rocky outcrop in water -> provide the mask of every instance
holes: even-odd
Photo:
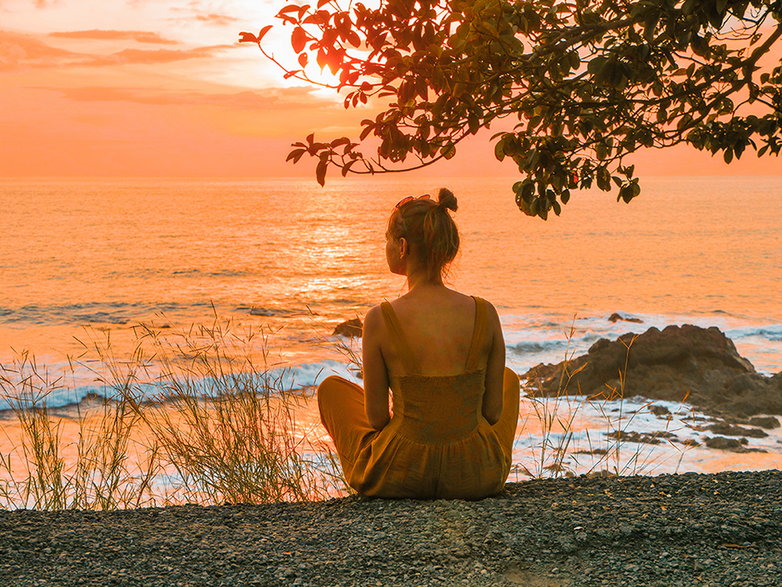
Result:
[[[745,417],[756,414],[782,414],[782,372],[769,378],[757,373],[752,364],[738,353],[732,341],[714,326],[706,329],[691,325],[669,326],[662,330],[651,328],[639,335],[628,333],[613,341],[602,339],[596,342],[585,355],[556,365],[537,365],[521,377],[527,380],[525,389],[529,395],[570,395],[581,394],[620,397],[641,396],[651,399],[686,402],[708,413]]]
[[[360,338],[362,335],[362,330],[363,326],[361,320],[357,318],[354,318],[341,323],[336,326],[332,334],[334,336],[340,335],[351,338],[356,337]]]
[[[627,317],[621,314],[617,313],[613,313],[608,317],[608,321],[615,323],[618,321],[623,321],[635,323],[642,323],[642,320],[637,318],[631,317]]]

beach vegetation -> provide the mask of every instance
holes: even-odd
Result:
[[[421,168],[453,157],[464,140],[483,131],[497,160],[508,162],[521,176],[513,186],[516,204],[523,213],[546,220],[550,213],[559,214],[574,190],[596,187],[628,203],[640,194],[641,186],[631,160],[638,151],[684,145],[722,157],[727,164],[752,150],[759,156],[778,155],[782,149],[782,63],[779,59],[782,33],[782,4],[777,0],[649,0],[622,2],[579,0],[387,0],[376,3],[322,1],[281,5],[277,18],[291,42],[289,60],[267,50],[263,40],[274,25],[268,24],[257,33],[241,32],[240,42],[257,44],[263,54],[282,68],[285,77],[341,92],[346,108],[370,107],[371,117],[362,120],[360,136],[320,140],[312,134],[294,145],[287,158],[295,163],[307,156],[316,160],[316,178],[322,186],[329,168],[338,169],[343,175],[397,172]],[[318,73],[329,69],[333,82]]]
[[[531,478],[570,476],[577,474],[614,476],[651,474],[668,459],[660,459],[654,448],[663,441],[679,455],[675,467],[676,472],[691,445],[679,445],[673,441],[676,430],[673,418],[667,419],[664,430],[641,435],[630,430],[639,415],[655,404],[649,400],[628,413],[625,401],[627,379],[630,374],[629,363],[635,336],[623,343],[626,349],[624,365],[617,371],[617,385],[608,385],[597,393],[590,395],[584,394],[577,382],[574,387],[575,376],[586,367],[586,362],[572,369],[571,364],[575,352],[569,347],[576,330],[572,325],[566,334],[568,345],[559,375],[559,380],[555,394],[542,393],[534,380],[526,382],[526,397],[522,397],[522,405],[528,408],[522,411],[519,425],[522,430],[527,427],[534,429],[538,441],[528,448],[529,460],[514,464],[515,473]],[[596,433],[579,422],[588,411],[603,424]],[[677,412],[687,413],[687,408],[682,401]]]
[[[11,408],[3,414],[4,443],[0,444],[0,507],[50,510],[73,509],[105,510],[193,503],[208,505],[318,500],[350,494],[335,452],[319,421],[311,419],[312,388],[299,386],[271,355],[268,330],[237,327],[232,321],[215,318],[213,322],[180,330],[145,324],[134,326],[136,345],[128,357],[115,351],[108,333],[90,332],[80,339],[85,351],[72,359],[70,370],[86,369],[101,389],[70,407],[51,407],[53,394],[69,387],[69,374],[51,375],[26,352],[0,370],[0,394]],[[591,474],[623,475],[649,473],[656,467],[653,445],[636,444],[626,433],[635,416],[624,417],[621,401],[628,365],[619,374],[619,387],[593,397],[575,395],[570,386],[574,373],[563,367],[557,396],[543,396],[530,390],[522,397],[512,480]],[[349,368],[360,378],[361,360],[357,339],[337,340],[337,350],[343,353]],[[600,415],[604,430],[594,439],[581,420],[585,409]],[[620,413],[609,411],[615,407],[619,399]]]
[[[10,365],[2,366],[0,373],[0,393],[9,406],[2,424],[7,450],[0,451],[0,507],[49,510],[72,509],[107,510],[155,505],[152,483],[161,470],[157,444],[139,443],[134,437],[141,420],[126,401],[109,402],[103,398],[90,398],[79,404],[69,413],[47,406],[47,399],[64,385],[62,376],[54,377],[25,351]]]
[[[52,394],[63,387],[63,377],[52,379],[24,352],[15,364],[2,367],[0,392],[11,407],[4,429],[9,450],[0,451],[0,507],[44,509],[111,509],[191,503],[214,505],[229,503],[261,503],[323,499],[349,492],[332,449],[310,425],[303,425],[295,419],[307,397],[306,390],[293,390],[287,373],[270,364],[264,335],[252,329],[237,333],[230,321],[216,321],[177,332],[144,324],[136,326],[137,346],[129,358],[116,355],[109,336],[84,338],[85,352],[72,362],[91,371],[104,393],[83,400],[71,410],[47,406]]]

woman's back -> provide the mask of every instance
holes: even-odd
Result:
[[[411,348],[404,326],[400,322],[391,303],[384,303],[381,307],[389,335],[390,348],[395,349],[403,372],[390,374],[390,385],[393,391],[394,416],[389,426],[395,433],[411,438],[424,445],[437,445],[466,438],[477,430],[481,420],[482,404],[485,388],[485,362],[481,356],[478,341],[483,338],[486,327],[486,301],[479,298],[472,298],[474,307],[474,322],[471,328],[471,338],[466,355],[454,373],[427,374],[423,372],[426,357],[416,354]]]
[[[390,303],[410,350],[420,365],[419,375],[454,375],[462,373],[472,344],[476,322],[477,304],[474,298],[446,288],[439,288],[439,291],[425,290],[412,292],[395,300]],[[407,370],[385,319],[380,342],[384,359],[391,376],[407,374]],[[489,328],[482,328],[474,351],[480,358],[479,364],[486,365],[492,334]]]

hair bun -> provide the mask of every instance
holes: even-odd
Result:
[[[438,205],[444,208],[449,209],[453,211],[457,211],[457,200],[453,193],[446,188],[440,188],[438,196]]]

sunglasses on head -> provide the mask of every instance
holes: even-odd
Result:
[[[424,194],[424,195],[417,197],[412,196],[408,196],[402,199],[396,204],[395,208],[400,208],[409,202],[416,200],[430,200],[430,194]]]

